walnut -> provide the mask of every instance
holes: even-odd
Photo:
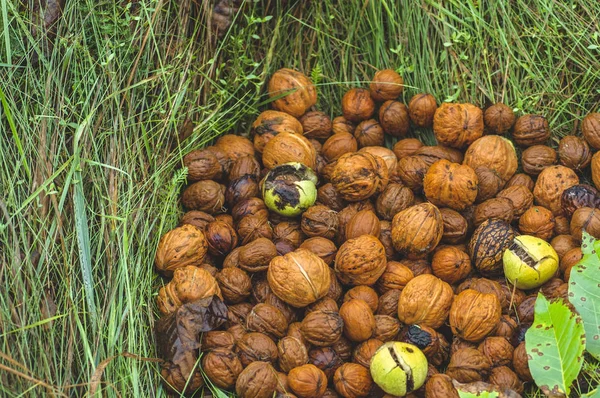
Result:
[[[250,364],[240,373],[235,386],[236,394],[240,397],[268,398],[272,396],[275,391],[278,381],[276,372],[270,363],[266,362],[258,361]]]
[[[239,135],[231,134],[227,134],[219,137],[215,143],[214,147],[224,152],[229,161],[232,162],[243,156],[251,155],[252,157],[255,153],[253,143],[247,138],[243,137]]]
[[[251,332],[243,335],[236,343],[235,350],[239,357],[244,367],[249,366],[252,362],[259,361],[263,361],[273,363],[277,360],[278,356],[277,347],[271,338],[262,333],[255,332]]]
[[[583,120],[581,124],[581,130],[584,137],[587,142],[595,149],[600,149],[600,113],[589,113]]]
[[[519,220],[519,229],[521,233],[534,236],[547,241],[553,236],[554,230],[554,217],[551,211],[541,206],[533,206],[524,213]]]
[[[155,258],[155,265],[158,271],[170,277],[175,269],[185,267],[189,265],[200,265],[208,251],[208,245],[203,232],[194,226],[189,224],[185,224],[170,231],[161,238],[158,245]]]
[[[229,350],[233,350],[235,343],[233,334],[227,331],[210,331],[202,334],[201,348],[203,352],[206,352],[221,348]]]
[[[331,265],[334,259],[337,252],[337,248],[334,243],[330,240],[322,237],[314,237],[305,240],[299,247],[310,251],[320,257],[327,265]]]
[[[283,112],[272,110],[266,110],[259,115],[252,125],[251,132],[253,139],[254,147],[257,152],[262,153],[267,142],[273,137],[279,133],[284,132],[302,134],[303,132],[303,127],[299,120],[289,114]]]
[[[184,214],[181,218],[179,223],[180,227],[186,224],[190,224],[194,226],[203,231],[206,225],[207,225],[211,222],[215,221],[215,218],[211,215],[207,213],[201,211],[197,211],[189,211]]]
[[[339,313],[332,311],[323,311],[317,310],[307,314],[301,323],[300,330],[305,340],[315,346],[321,347],[330,346],[340,339],[343,331],[344,323]]]
[[[279,361],[279,365],[282,371],[287,372],[294,368],[308,363],[308,352],[303,342],[294,337],[287,336],[280,339],[277,345]]]
[[[371,96],[375,101],[384,102],[382,101],[392,100],[400,96],[403,91],[403,79],[398,73],[391,69],[384,69],[376,72],[369,86]]]
[[[520,173],[516,174],[506,183],[505,188],[507,188],[518,185],[521,185],[525,187],[530,191],[533,191],[535,184],[531,177],[528,175],[523,173]]]
[[[332,348],[342,361],[349,361],[352,356],[353,352],[352,343],[346,338],[343,335],[342,338],[332,345],[331,349]]]
[[[451,286],[447,283],[432,275],[426,274],[417,276],[408,282],[403,290],[402,290],[398,304],[398,317],[400,321],[406,324],[418,324],[428,326],[433,328],[437,328],[444,324],[449,314],[454,296]]]
[[[480,167],[484,167],[489,169],[496,173],[500,178],[504,182],[508,181],[515,173],[518,167],[518,161],[515,149],[512,143],[506,138],[495,135],[488,135],[478,139],[469,146],[465,154],[464,160],[464,164],[469,166],[474,169]]]
[[[523,393],[524,388],[523,384],[513,370],[506,366],[500,366],[492,369],[489,378],[489,382],[494,385],[499,387],[505,390],[511,390],[519,394]]]
[[[285,112],[295,117],[300,116],[317,103],[317,91],[309,77],[298,71],[286,68],[283,68],[276,71],[271,77],[268,84],[268,93],[270,98],[277,98],[272,102],[272,106],[279,111]]]
[[[350,90],[345,93],[342,99],[342,112],[345,119],[356,123],[371,118],[375,111],[375,104],[370,95],[369,91],[361,88],[356,88]]]
[[[430,377],[427,382],[425,386],[425,391],[426,397],[431,398],[459,398],[458,392],[457,392],[452,383],[452,379],[448,376],[444,374],[437,374]]]
[[[391,221],[396,214],[405,209],[413,205],[414,201],[414,194],[409,188],[397,183],[390,183],[377,198],[376,207],[378,216],[385,220]]]
[[[370,365],[371,360],[376,351],[383,345],[383,341],[372,338],[359,344],[355,349],[353,353],[352,358],[353,362],[357,363],[368,368]]]
[[[329,268],[330,276],[331,283],[330,284],[326,297],[330,298],[334,300],[339,301],[340,298],[343,292],[343,288],[338,278],[337,277],[335,270],[333,268]]]
[[[574,212],[571,220],[570,227],[571,235],[577,240],[581,241],[583,231],[585,231],[594,237],[600,237],[600,209],[596,209],[588,207],[582,207]]]
[[[319,111],[310,111],[301,116],[299,120],[302,125],[303,129],[303,133],[307,138],[320,139],[327,139],[331,135],[332,129],[332,122],[328,115],[323,112]]]
[[[383,342],[395,340],[400,330],[401,325],[399,321],[395,318],[391,316],[387,315],[374,315],[376,324],[372,337]]]
[[[358,143],[354,135],[348,132],[339,132],[328,138],[323,145],[322,150],[323,156],[330,162],[337,160],[343,155],[347,153],[352,153],[358,151]]]
[[[560,216],[555,216],[555,224],[554,231],[555,235],[563,235],[570,234],[570,221],[565,216],[559,215]]]
[[[533,204],[534,196],[530,190],[524,186],[520,185],[515,185],[504,189],[497,194],[497,198],[507,198],[511,200],[513,204],[514,210],[514,215],[517,220],[528,208],[530,208]]]
[[[345,232],[345,239],[352,239],[357,238],[362,235],[371,235],[377,238],[380,236],[380,221],[372,210],[362,210],[353,215],[352,217],[346,225]]]
[[[393,151],[385,147],[381,146],[367,146],[361,148],[358,152],[364,152],[369,153],[374,156],[377,156],[383,159],[387,167],[389,175],[394,171],[397,165],[397,158]]]
[[[283,315],[289,324],[295,321],[297,317],[297,313],[295,309],[286,303],[278,297],[272,292],[268,292],[265,298],[264,303],[272,306],[278,309]]]
[[[285,221],[276,225],[273,229],[274,239],[279,240],[285,240],[291,243],[294,248],[297,248],[304,240],[304,235],[301,229],[300,224],[296,222]]]
[[[586,168],[591,163],[592,155],[588,143],[584,140],[575,136],[565,136],[560,140],[558,148],[558,154],[561,164],[576,171],[580,171]]]
[[[475,226],[481,225],[485,220],[492,219],[497,219],[502,220],[508,223],[511,223],[514,217],[514,208],[513,203],[510,199],[503,197],[499,197],[486,200],[475,207],[475,211],[473,215],[473,222]]]
[[[576,210],[582,207],[588,207],[595,208],[600,203],[599,199],[600,195],[594,187],[586,184],[578,184],[566,189],[561,196],[561,209],[563,214],[570,218]]]
[[[189,181],[212,180],[219,180],[223,178],[225,171],[214,152],[209,149],[193,150],[183,157],[183,165],[188,168],[188,173],[187,177]]]
[[[329,269],[322,259],[308,250],[300,248],[293,252],[289,253],[284,256],[273,258],[268,268],[267,277],[269,285],[274,293],[281,299],[294,307],[303,307],[316,301],[323,297],[327,294],[331,282]]]
[[[539,176],[536,182],[533,192],[536,203],[549,209],[556,215],[561,211],[561,196],[566,189],[579,184],[579,179],[573,170],[562,166],[553,166],[545,169]]]
[[[436,162],[430,167],[425,176],[423,183],[425,194],[432,203],[438,206],[446,206],[459,211],[473,204],[477,195],[478,185],[478,179],[473,169],[468,166],[450,162],[447,160],[443,159]]]
[[[253,308],[253,305],[249,303],[244,302],[237,304],[228,306],[228,326],[231,327],[235,325],[243,325],[245,331],[245,325],[247,316]]]
[[[272,292],[268,282],[264,276],[264,274],[255,274],[252,283],[252,291],[251,296],[252,294],[251,301],[255,304],[265,302],[269,294],[272,294]]]
[[[312,169],[315,169],[316,163],[316,151],[314,147],[307,138],[299,134],[281,132],[267,142],[264,148],[262,156],[262,162],[267,169],[271,169],[279,165],[291,162],[299,162]]]
[[[360,285],[352,288],[347,291],[343,298],[343,302],[349,301],[353,299],[359,299],[365,301],[369,306],[374,313],[377,309],[378,305],[378,296],[374,289],[368,286]]]
[[[508,106],[502,103],[497,103],[485,109],[484,116],[484,121],[485,127],[488,133],[502,135],[507,133],[515,123],[516,117],[512,109]]]
[[[383,129],[378,122],[374,119],[369,119],[359,123],[354,132],[354,137],[355,137],[360,148],[372,146],[383,146],[385,138]]]
[[[430,364],[438,366],[447,361],[449,354],[450,346],[444,336],[428,326],[422,325],[408,325],[400,333],[398,342],[400,341],[415,345],[420,349],[427,358]]]
[[[393,219],[392,224],[392,238],[395,250],[405,254],[410,257],[418,257],[433,251],[441,239],[443,232],[443,224],[441,214],[437,207],[430,203],[425,203],[412,206],[396,214]]]
[[[255,197],[245,199],[237,203],[232,209],[231,214],[233,218],[234,223],[236,224],[245,216],[259,213],[262,210],[267,211],[267,208],[262,199]]]
[[[346,119],[342,116],[338,116],[333,119],[332,124],[332,129],[334,134],[336,134],[344,132],[349,133],[353,133],[354,130],[356,126],[353,123]]]
[[[239,267],[249,272],[257,272],[266,271],[269,266],[269,262],[275,257],[277,256],[277,251],[273,242],[266,238],[258,238],[240,248],[239,255]]]
[[[339,313],[339,307],[336,301],[329,297],[324,297],[324,298],[306,307],[305,308],[305,316],[314,311],[332,312]]]
[[[335,188],[345,200],[354,202],[366,199],[382,191],[388,183],[388,170],[383,160],[368,153],[350,153],[343,155],[338,159],[332,175],[331,182]]]
[[[552,239],[551,244],[554,249],[557,253],[560,260],[562,261],[562,259],[565,255],[568,252],[572,249],[579,247],[579,243],[573,236],[564,234],[565,235],[557,235]]]
[[[167,285],[160,289],[157,300],[159,310],[166,315],[173,313],[183,304],[211,296],[216,295],[222,299],[221,291],[217,282],[208,272],[201,268],[189,265],[184,267],[177,268],[173,273],[173,278]]]
[[[457,244],[463,242],[466,238],[468,226],[465,218],[459,213],[451,209],[443,208],[440,211],[443,223],[443,233],[441,241],[442,243],[451,244]]]
[[[497,172],[484,166],[478,166],[474,170],[478,180],[478,190],[475,202],[479,203],[492,198],[505,187],[505,183]]]
[[[249,176],[253,177],[254,180],[258,180],[260,175],[260,165],[258,161],[255,156],[251,155],[247,155],[239,158],[232,163],[228,176],[230,183],[243,177]]]
[[[539,175],[544,169],[557,163],[557,154],[555,150],[545,145],[535,145],[528,148],[522,152],[521,164],[524,172],[533,176]]]
[[[392,240],[392,225],[390,221],[385,221],[380,221],[380,236],[379,238],[384,247],[386,255],[386,260],[390,261],[394,259],[396,255]]]
[[[202,180],[189,185],[183,193],[182,200],[183,205],[189,210],[197,210],[209,213],[210,214],[217,214],[223,211],[223,207],[225,203],[225,186],[211,180]]]
[[[381,295],[379,298],[378,308],[376,313],[379,315],[397,316],[398,312],[398,308],[399,298],[401,294],[401,290],[397,289],[392,289],[394,290],[389,290]]]
[[[204,232],[208,246],[208,252],[212,255],[218,257],[224,256],[233,250],[237,246],[238,238],[234,228],[226,222],[220,221],[215,221],[206,225]]]
[[[314,397],[315,398],[320,397],[324,394],[327,387],[327,378],[324,372],[314,365],[312,364],[307,364],[291,369],[288,374],[288,383],[290,388],[297,396],[310,398]]]
[[[348,204],[335,189],[331,183],[327,183],[319,187],[317,193],[317,202],[328,207],[333,210],[338,212],[342,210]]]
[[[240,268],[228,267],[229,268],[224,268],[216,274],[216,279],[220,288],[225,301],[228,303],[235,304],[242,302],[250,296],[252,283],[247,273]]]
[[[336,391],[344,397],[365,397],[369,395],[373,382],[369,370],[365,367],[358,364],[350,363],[345,363],[337,369],[333,377],[333,381]]]
[[[480,341],[493,331],[499,322],[502,311],[501,305],[499,300],[495,295],[482,293],[471,289],[467,289],[459,294],[454,301],[450,313],[450,325],[454,334],[463,339],[473,342]]]
[[[305,235],[309,237],[313,237],[320,236],[328,239],[332,239],[335,237],[338,226],[338,217],[337,212],[323,205],[315,205],[310,207],[302,214],[301,223],[301,228]]]
[[[335,350],[333,347],[316,347],[309,350],[309,363],[316,366],[318,368],[323,371],[327,379],[331,378],[338,367],[342,365],[343,361],[341,357]]]
[[[219,388],[226,389],[230,389],[234,387],[239,375],[243,369],[242,365],[236,354],[229,349],[222,348],[218,348],[205,354],[202,358],[202,366],[203,370],[212,383]]]
[[[483,118],[483,113],[481,109],[469,103],[462,104],[450,103],[443,103],[435,112],[433,124],[433,128],[435,136],[439,144],[456,148],[463,148],[469,145],[482,136],[484,127]]]
[[[445,282],[450,284],[454,284],[465,278],[471,271],[471,262],[468,254],[461,250],[453,246],[446,246],[437,250],[434,254],[431,265],[433,274]]]
[[[258,196],[259,190],[258,183],[256,177],[250,175],[246,175],[230,182],[226,190],[225,195],[225,200],[228,207],[231,208],[240,201],[254,197]]]
[[[347,240],[339,249],[336,255],[335,262],[335,270],[341,282],[345,284],[356,285],[370,285],[374,284],[384,271],[386,264],[385,249],[379,240],[371,235],[363,235],[356,238]]]
[[[486,356],[475,348],[463,348],[452,354],[446,373],[450,377],[462,383],[466,383],[486,380],[491,370],[491,363]]]
[[[410,156],[415,154],[422,146],[423,148],[423,143],[419,140],[415,138],[407,138],[399,140],[394,146],[393,150],[398,160],[404,157]]]
[[[266,211],[262,210],[256,213],[244,216],[238,223],[237,227],[237,231],[242,245],[245,245],[255,240],[260,238],[273,239],[273,230],[268,220]]]
[[[406,136],[410,129],[410,119],[407,106],[401,102],[393,100],[388,100],[382,104],[379,110],[379,122],[385,133],[395,137],[401,137]]]
[[[497,281],[485,278],[469,278],[462,283],[457,287],[456,292],[458,294],[468,289],[475,290],[482,293],[495,295],[500,302],[501,308],[508,309],[508,306],[512,299],[514,301],[518,299],[513,296],[513,291],[512,287],[509,288],[505,285],[503,285]]]
[[[515,349],[513,355],[513,367],[516,373],[522,381],[528,382],[532,382],[533,379],[528,366],[528,355],[525,347],[525,343],[523,340]]]
[[[550,136],[550,132],[547,119],[540,115],[533,115],[529,114],[519,117],[516,121],[513,130],[513,138],[516,143],[521,146],[530,146],[544,143]]]
[[[516,321],[508,315],[502,315],[499,323],[493,333],[493,335],[507,339],[509,341],[511,340],[517,327]]]
[[[368,304],[362,300],[358,299],[353,299],[342,304],[340,308],[339,314],[343,320],[343,327],[344,335],[350,340],[356,342],[361,342],[369,339],[372,335],[376,325],[374,316]]]
[[[254,331],[263,333],[275,340],[284,337],[287,330],[288,324],[287,320],[280,310],[270,304],[262,303],[258,303],[248,315],[246,321],[246,326],[249,331]]]
[[[410,119],[416,127],[429,128],[433,126],[435,113],[438,108],[436,100],[431,94],[422,93],[414,95],[411,99],[408,106]]]
[[[400,290],[404,289],[408,282],[414,278],[414,274],[410,268],[406,265],[411,261],[407,260],[401,261],[388,261],[385,270],[377,282],[377,285],[380,292],[384,293],[390,290],[396,289]]]
[[[512,363],[514,348],[506,338],[502,337],[493,336],[491,337],[487,337],[484,341],[479,344],[478,349],[480,351],[485,355],[486,355],[494,367],[499,366],[510,366]]]

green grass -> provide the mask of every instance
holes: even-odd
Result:
[[[143,359],[156,357],[152,329],[156,319],[154,301],[159,283],[153,269],[153,258],[158,238],[177,223],[179,189],[186,180],[178,170],[182,155],[226,132],[247,133],[254,116],[265,107],[264,81],[278,67],[295,67],[319,78],[319,108],[334,116],[340,113],[340,99],[347,87],[364,85],[377,69],[389,67],[401,71],[407,85],[404,100],[421,90],[433,93],[439,100],[469,101],[481,106],[502,100],[523,113],[542,113],[549,119],[554,139],[577,131],[577,121],[600,105],[600,3],[583,0],[344,1],[306,1],[280,12],[277,4],[267,12],[251,3],[224,41],[216,42],[206,27],[207,15],[201,1],[148,0],[133,4],[102,0],[68,1],[53,50],[44,54],[40,38],[31,36],[32,15],[13,1],[0,0],[0,231],[0,396],[81,396],[93,389],[104,396],[164,396],[156,363]],[[192,135],[181,140],[186,120],[195,123]],[[422,140],[433,142],[430,131],[417,131]],[[30,64],[33,52],[41,53],[38,67]]]

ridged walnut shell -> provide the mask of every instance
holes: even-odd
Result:
[[[248,272],[261,272],[267,270],[272,259],[277,256],[277,250],[272,241],[266,238],[258,238],[247,244],[240,247],[238,258],[239,258],[238,263],[239,267]]]
[[[492,336],[487,338],[478,346],[478,350],[485,354],[491,362],[493,366],[510,366],[513,358],[514,348],[505,337]]]
[[[274,137],[265,145],[262,156],[262,161],[265,167],[269,169],[282,164],[292,162],[296,162],[301,163],[314,170],[316,166],[316,151],[314,147],[307,138],[299,134],[289,133],[280,133]]]
[[[561,196],[566,189],[579,184],[579,178],[573,170],[563,166],[553,166],[544,169],[538,177],[533,192],[536,204],[543,206],[552,211],[554,215],[559,215],[561,211]]]
[[[571,235],[580,242],[582,238],[582,233],[584,230],[595,238],[600,236],[600,209],[586,207],[582,207],[573,213],[570,224]]]
[[[359,299],[365,301],[369,306],[374,313],[377,309],[378,303],[378,296],[375,290],[368,286],[364,285],[360,285],[352,288],[347,291],[343,298],[343,303],[353,299]]]
[[[158,271],[170,277],[175,269],[191,265],[200,265],[208,251],[208,245],[205,237],[202,231],[193,225],[185,224],[166,233],[160,240],[157,249],[155,259],[155,265]]]
[[[224,211],[223,207],[225,203],[225,186],[211,180],[202,180],[192,184],[185,189],[182,196],[182,203],[185,208],[189,210],[199,210],[214,215]]]
[[[251,280],[247,273],[240,268],[232,267],[224,268],[217,273],[216,278],[226,303],[231,304],[236,304],[244,301],[250,296],[252,284]]]
[[[205,354],[202,358],[202,369],[213,384],[219,388],[226,389],[230,389],[234,387],[239,376],[243,369],[241,362],[235,353],[228,349],[220,348]]]
[[[388,185],[388,173],[387,166],[383,160],[368,153],[355,152],[343,155],[338,159],[332,174],[331,182],[335,188],[345,200],[352,202],[360,201],[368,198],[375,194],[380,193]]]
[[[370,339],[376,326],[375,318],[371,309],[367,303],[359,299],[352,299],[342,304],[340,308],[339,314],[343,321],[343,331],[345,336],[350,340],[354,342],[360,342]]]
[[[483,222],[474,232],[469,243],[468,251],[473,265],[480,273],[493,275],[501,273],[502,269],[502,257],[505,250],[512,242],[515,236],[515,232],[509,224],[504,221],[497,219],[490,219]]]
[[[335,270],[338,277],[343,284],[354,285],[373,285],[385,270],[387,261],[385,253],[385,248],[377,238],[371,235],[363,235],[356,238],[347,240],[338,250],[335,260]]]
[[[512,109],[508,106],[502,103],[496,103],[485,110],[484,115],[484,122],[487,133],[503,135],[509,131],[515,123],[516,117]]]
[[[408,156],[414,155],[424,144],[419,140],[415,138],[407,138],[399,140],[395,145],[394,143],[393,151],[398,159]]]
[[[551,136],[547,119],[540,115],[533,115],[529,114],[519,117],[516,121],[513,130],[513,138],[516,144],[522,146],[529,146],[542,144]]]
[[[223,176],[225,171],[214,152],[209,149],[201,149],[192,151],[183,157],[183,165],[188,168],[188,173],[187,177],[189,181],[210,180],[220,180]]]
[[[558,148],[558,154],[561,164],[576,171],[580,171],[586,168],[590,164],[592,157],[592,153],[588,144],[585,140],[575,136],[565,136],[560,140]]]
[[[238,237],[234,228],[226,222],[220,221],[215,221],[210,223],[205,227],[204,232],[207,241],[209,253],[214,256],[223,257],[233,250],[237,245],[238,241]]]
[[[385,69],[376,72],[369,86],[371,96],[375,101],[384,102],[382,101],[392,100],[400,96],[403,91],[403,79],[397,72],[391,69]]]
[[[319,310],[315,311],[310,311],[301,322],[300,331],[305,340],[311,344],[318,347],[326,347],[332,345],[341,338],[343,331],[344,323],[339,313],[335,311],[324,311]]]
[[[459,394],[454,387],[452,382],[452,378],[444,374],[436,374],[429,377],[429,378],[425,386],[425,393],[427,398],[459,398]]]
[[[324,372],[312,364],[306,364],[291,370],[288,374],[288,384],[291,390],[299,397],[316,398],[323,396],[327,387],[327,378]]]
[[[529,147],[522,152],[521,161],[522,167],[524,172],[530,175],[535,176],[539,175],[544,169],[557,163],[558,158],[555,150],[545,145],[536,145]]]
[[[275,341],[285,336],[288,326],[287,320],[281,311],[277,308],[269,304],[263,303],[259,303],[253,307],[253,308],[246,318],[246,330],[264,333]]]
[[[436,111],[434,116],[433,129],[436,139],[440,145],[449,146],[455,148],[463,148],[471,144],[483,135],[484,126],[482,110],[474,105],[467,103],[462,104],[454,103],[443,103]]]
[[[310,111],[303,115],[299,120],[302,125],[304,135],[308,138],[319,139],[319,140],[326,139],[331,135],[332,129],[332,122],[328,115],[320,111]]]
[[[331,347],[315,347],[309,350],[309,363],[314,365],[325,373],[327,379],[331,379],[336,369],[342,365],[343,361],[342,357],[333,347],[339,344],[337,344]],[[348,345],[350,344],[343,336],[338,342],[344,341]]]
[[[247,138],[233,134],[227,134],[219,137],[214,146],[225,153],[230,162],[232,162],[243,156],[255,156],[254,144]]]
[[[360,149],[359,152],[365,152],[377,157],[377,156],[383,159],[388,169],[388,174],[394,171],[396,167],[397,163],[397,158],[392,150],[382,146],[367,146]]]
[[[410,130],[410,119],[407,106],[401,102],[393,100],[389,100],[382,104],[379,111],[379,122],[385,133],[395,137],[401,137],[406,136]]]
[[[349,133],[353,133],[355,126],[356,125],[342,116],[338,116],[333,119],[332,124],[332,130],[334,134],[337,134],[343,132]]]
[[[303,342],[294,337],[287,336],[280,339],[277,345],[279,361],[279,365],[282,371],[287,372],[294,368],[308,363],[308,352]]]
[[[450,284],[454,284],[467,277],[467,276],[471,271],[471,262],[468,254],[465,252],[454,246],[446,246],[437,250],[434,254],[431,265],[433,274],[444,281]]]
[[[413,205],[414,201],[414,194],[409,188],[397,183],[390,183],[377,198],[376,205],[377,215],[382,219],[391,221],[396,214],[405,209]]]
[[[271,77],[268,84],[268,92],[270,98],[282,97],[272,101],[272,107],[280,111],[285,112],[295,117],[299,117],[305,113],[309,108],[316,104],[317,98],[317,92],[310,78],[300,72],[285,68],[275,72]]]
[[[426,197],[434,204],[441,207],[448,207],[460,211],[474,203],[478,190],[478,180],[477,176],[472,168],[468,166],[455,163],[443,159],[434,163],[429,169],[424,177],[423,186]]]
[[[401,293],[398,305],[398,317],[401,322],[405,324],[418,324],[428,326],[435,329],[443,325],[448,317],[454,296],[453,290],[449,284],[432,275],[424,274],[416,277],[409,281]]]
[[[250,364],[241,372],[236,382],[235,390],[238,397],[243,398],[270,398],[274,393],[278,382],[277,373],[270,363],[258,361]]]
[[[522,234],[534,236],[547,241],[551,239],[554,233],[554,227],[555,225],[554,216],[551,211],[541,206],[533,206],[526,211],[519,219],[519,229]]]
[[[392,224],[392,238],[395,249],[400,252],[405,254],[410,257],[418,257],[433,251],[441,239],[443,234],[443,223],[441,214],[437,207],[430,203],[423,203],[418,205],[412,206],[396,214],[393,219]]]
[[[365,397],[369,395],[373,382],[368,368],[354,363],[345,363],[337,369],[333,377],[333,382],[336,390],[341,396],[354,398]]]
[[[383,146],[385,138],[383,129],[380,125],[379,122],[374,119],[369,119],[359,123],[354,131],[354,135],[360,148],[371,146]]]
[[[371,235],[377,238],[380,236],[380,221],[372,210],[361,210],[352,217],[346,225],[345,234],[346,239],[352,239],[364,235]]]
[[[525,187],[530,191],[532,191],[534,187],[535,184],[532,178],[528,175],[524,173],[519,173],[517,174],[516,174],[506,183],[505,188],[509,188],[509,187],[521,185]]]
[[[342,111],[344,118],[352,122],[358,123],[364,120],[371,118],[375,111],[375,104],[368,90],[360,88],[354,88],[345,93],[342,99]]]
[[[475,348],[462,348],[453,353],[445,374],[462,383],[468,383],[486,380],[491,370],[491,363],[486,356]]]
[[[300,248],[283,256],[279,256],[272,259],[269,265],[267,273],[267,280],[272,291],[281,299],[290,305],[297,308],[304,307],[322,298],[327,294],[331,282],[329,269],[322,259],[308,250]]]
[[[483,222],[488,219],[499,219],[511,223],[514,217],[514,207],[512,201],[506,198],[493,198],[485,201],[476,206],[473,215],[473,222],[475,226],[479,226]]]
[[[457,295],[453,302],[450,314],[450,325],[454,334],[459,337],[467,341],[477,342],[482,340],[494,330],[499,322],[502,311],[499,299],[495,295],[482,293],[471,289],[467,289]]]
[[[591,146],[595,149],[600,149],[600,113],[589,113],[583,120],[581,124],[581,130],[584,137],[587,142]]]
[[[325,238],[319,237],[313,237],[305,240],[299,247],[310,251],[320,257],[327,265],[331,265],[334,259],[337,252],[337,248],[334,243],[330,240]]]
[[[341,132],[333,135],[326,140],[322,147],[322,153],[325,158],[330,162],[334,161],[340,158],[343,154],[355,152],[358,150],[358,143],[356,139],[352,133]]]
[[[163,314],[169,314],[174,312],[182,305],[186,303],[215,295],[222,299],[221,291],[217,282],[213,276],[204,269],[194,266],[189,265],[175,269],[172,280],[167,285],[160,289],[157,300],[159,309]]]
[[[421,93],[412,97],[408,105],[410,119],[416,127],[429,128],[433,126],[435,113],[438,108],[437,103],[433,95],[425,93]]]
[[[282,132],[301,134],[303,133],[303,127],[299,120],[287,113],[273,110],[268,110],[261,113],[253,123],[251,128],[251,132],[253,137],[254,148],[258,153],[262,153],[267,142],[276,135]]]
[[[469,146],[465,154],[463,163],[469,166],[473,169],[480,167],[486,167],[496,172],[504,182],[508,181],[516,172],[518,167],[518,161],[515,149],[512,143],[506,138],[495,135],[488,135],[478,139]]]
[[[457,244],[463,242],[465,239],[467,234],[468,226],[466,219],[459,213],[451,209],[443,208],[439,209],[442,217],[443,225],[443,233],[441,241],[442,243],[451,244]]]
[[[335,238],[338,227],[338,216],[337,212],[323,205],[315,205],[310,207],[302,214],[301,225],[302,232],[309,237],[323,237],[329,239]]]
[[[515,349],[513,355],[513,367],[516,373],[522,381],[529,382],[533,381],[533,378],[530,372],[528,365],[528,356],[525,345],[525,341],[522,341]]]
[[[506,188],[499,192],[498,191],[497,198],[505,198],[510,199],[512,203],[514,208],[514,216],[516,220],[528,209],[533,205],[534,196],[528,188],[522,185],[515,185]]]
[[[265,334],[257,332],[250,332],[245,334],[236,342],[235,351],[238,355],[244,367],[248,367],[252,362],[259,361],[263,361],[273,363],[277,360],[278,354],[277,347],[273,340]]]

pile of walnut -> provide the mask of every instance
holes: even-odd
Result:
[[[600,187],[600,151],[593,156],[591,148],[600,149],[600,113],[589,114],[580,125],[584,138],[573,136],[552,139],[547,119],[537,114],[516,117],[509,106],[499,103],[483,110],[472,104],[446,103],[439,106],[431,94],[416,94],[407,105],[396,99],[403,93],[402,78],[392,70],[378,71],[368,89],[352,88],[342,97],[343,116],[331,118],[315,108],[317,93],[306,75],[284,68],[273,75],[268,86],[273,108],[258,115],[249,138],[235,135],[221,136],[214,145],[185,155],[189,184],[181,196],[185,212],[179,226],[162,237],[156,256],[156,269],[168,279],[158,294],[158,308],[165,317],[185,304],[209,296],[218,296],[227,306],[227,320],[218,329],[200,335],[188,370],[165,365],[163,375],[174,390],[192,392],[209,383],[243,397],[335,397],[384,396],[369,373],[370,357],[386,341],[404,341],[418,346],[428,359],[428,378],[424,386],[406,395],[413,397],[459,397],[452,382],[468,383],[482,381],[490,388],[522,394],[524,382],[531,382],[523,338],[533,319],[533,308],[538,291],[551,298],[566,297],[570,269],[583,256],[579,247],[583,229],[600,238],[600,213],[596,188],[579,182],[589,165],[595,185]],[[504,281],[501,255],[519,233],[535,236],[552,243],[561,263],[556,275],[539,289],[523,292]],[[261,195],[261,181],[270,168],[290,162],[299,162],[313,169],[319,177],[317,202],[296,218],[284,217],[268,209]],[[403,138],[415,128],[432,128],[439,145],[427,146],[415,138]],[[391,150],[383,147],[386,135],[400,138]],[[513,142],[522,151],[520,164]]]

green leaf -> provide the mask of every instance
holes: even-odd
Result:
[[[490,392],[486,391],[475,394],[476,393],[467,392],[457,389],[460,398],[498,398],[500,393],[496,392]]]
[[[598,388],[588,393],[581,396],[581,398],[600,398],[600,388]]]
[[[597,359],[600,359],[600,259],[597,251],[600,246],[600,242],[584,231],[582,242],[582,251],[584,254],[583,258],[575,265],[571,272],[569,283],[569,291],[568,296],[571,303],[579,313],[583,321],[586,335],[588,352]]]
[[[547,393],[551,392],[569,394],[571,385],[578,375],[583,363],[583,352],[585,348],[585,339],[584,328],[579,316],[570,310],[562,300],[550,302],[540,293],[537,298],[535,305],[535,315],[534,322],[527,332],[525,338],[530,370],[535,382],[543,392]]]

